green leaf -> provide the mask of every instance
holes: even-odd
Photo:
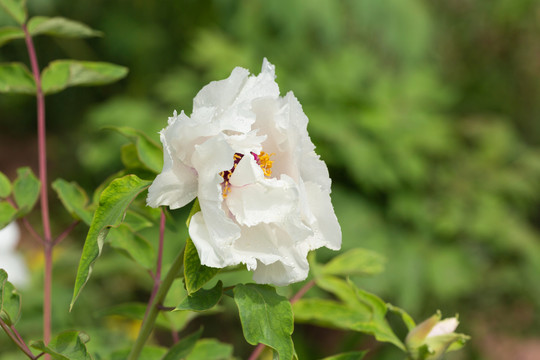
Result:
[[[0,229],[1,229],[8,225],[14,218],[17,213],[17,211],[11,204],[6,201],[0,201]]]
[[[391,343],[403,350],[405,346],[394,333],[385,318],[387,310],[386,305],[381,299],[374,295],[357,288],[351,281],[347,282],[339,278],[328,276],[317,279],[317,285],[326,290],[336,295],[343,303],[328,300],[312,299],[301,300],[294,304],[295,319],[298,321],[311,322],[321,325],[362,332],[368,334],[374,335],[377,340]]]
[[[24,33],[20,28],[12,27],[3,27],[1,28],[0,29],[0,47],[9,42],[12,40],[24,38]]]
[[[135,233],[125,224],[121,224],[116,228],[111,229],[108,238],[112,247],[125,253],[140,265],[147,269],[153,269],[154,265],[155,250],[149,242],[139,234]]]
[[[231,359],[233,352],[233,346],[229,344],[222,343],[215,339],[202,339],[197,341],[193,350],[187,357],[186,360],[226,360]]]
[[[67,331],[61,333],[50,341],[48,345],[45,345],[43,341],[37,341],[32,343],[31,346],[36,349],[50,355],[53,360],[91,360],[92,358],[87,351],[85,344],[89,341],[89,337],[86,333],[77,331]]]
[[[387,309],[390,311],[395,313],[399,315],[409,331],[410,331],[416,327],[416,325],[412,317],[402,309],[393,305],[389,303],[387,303]]]
[[[184,257],[184,281],[189,295],[197,291],[217,274],[221,270],[218,268],[214,268],[203,265],[200,263],[200,259],[196,248],[191,239],[189,237],[186,242]]]
[[[361,360],[366,355],[368,351],[352,351],[354,352],[350,352],[338,354],[333,356],[327,357],[321,360]]]
[[[18,208],[18,216],[23,216],[31,211],[38,199],[40,192],[40,181],[35,176],[29,167],[24,167],[16,170],[18,175],[13,184],[13,195]]]
[[[30,19],[28,23],[28,30],[31,35],[34,36],[42,34],[59,37],[78,38],[102,36],[102,32],[94,30],[82,23],[61,17],[51,17],[37,16]]]
[[[21,63],[8,63],[6,64],[0,64],[0,93],[19,93],[32,95],[36,94],[36,88],[34,79],[32,75],[25,65]]]
[[[92,86],[108,84],[116,81],[126,76],[128,71],[125,67],[109,63],[101,62],[94,62],[70,60],[57,60],[50,63],[42,72],[42,86],[44,94],[51,94],[59,92],[68,87],[75,86]]]
[[[294,354],[294,348],[291,336],[293,329],[293,315],[290,302],[284,297],[277,294],[274,288],[268,285],[250,284],[239,284],[234,289],[234,298],[239,310],[244,336],[248,343],[255,345],[262,343],[276,350],[281,360],[285,360],[292,359]]]
[[[106,316],[115,315],[135,320],[143,320],[146,310],[147,304],[141,303],[124,303],[98,312],[97,316]],[[190,321],[197,315],[192,312],[159,312],[156,322],[156,325],[167,329],[173,329],[176,331],[180,331]]]
[[[105,188],[100,197],[99,205],[95,212],[86,238],[77,273],[73,296],[70,307],[71,308],[91,275],[93,264],[99,256],[105,239],[110,227],[118,226],[122,222],[125,212],[132,201],[144,190],[150,185],[150,181],[142,180],[133,175],[128,175],[113,181]]]
[[[181,310],[202,311],[210,309],[216,305],[221,298],[223,289],[221,279],[213,288],[209,290],[201,289],[189,295],[177,306],[175,310]]]
[[[6,198],[11,194],[12,188],[11,183],[7,176],[0,172],[0,198]]]
[[[57,179],[52,183],[52,187],[57,193],[62,203],[66,209],[75,219],[79,219],[83,221],[88,225],[90,225],[92,218],[92,211],[87,208],[89,199],[85,191],[75,182],[68,182],[62,179]]]
[[[145,346],[140,354],[139,359],[144,360],[161,360],[164,355],[166,354],[167,350],[166,348],[154,346]],[[131,352],[131,347],[123,349],[114,352],[109,360],[126,360]]]
[[[368,250],[359,248],[355,248],[344,253],[334,258],[322,268],[322,273],[329,275],[340,275],[344,276],[357,275],[376,275],[384,270],[384,264],[385,260],[384,257],[375,252]]]
[[[0,317],[8,326],[15,325],[18,321],[20,317],[21,307],[21,297],[13,285],[8,280],[8,275],[4,269],[0,269]]]
[[[184,338],[173,346],[161,360],[177,360],[184,359],[193,349],[197,341],[200,337],[202,333],[203,329],[201,327],[198,331]]]
[[[147,169],[157,174],[161,172],[163,167],[163,148],[151,140],[147,135],[140,131],[129,127],[107,127],[107,128],[118,132],[127,138],[136,146],[138,159]]]
[[[13,19],[17,21],[21,25],[25,23],[27,17],[26,0],[0,0],[0,4]]]

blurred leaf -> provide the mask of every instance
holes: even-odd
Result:
[[[26,20],[27,17],[26,0],[0,0],[0,4],[12,18],[22,25]]]
[[[109,316],[114,315],[123,317],[134,320],[143,320],[146,310],[147,304],[143,303],[126,303],[114,306],[113,306],[104,310],[98,311],[97,316]],[[167,329],[172,329],[176,331],[180,331],[192,319],[197,315],[191,312],[178,313],[164,312],[159,312],[156,322],[156,325]]]
[[[288,360],[293,358],[294,352],[294,346],[291,337],[293,330],[293,314],[290,302],[284,297],[277,294],[275,288],[267,285],[251,284],[238,284],[234,289],[234,298],[239,310],[240,318],[245,339],[250,344],[255,345],[262,343],[274,349],[278,352],[280,360]]]
[[[373,335],[378,341],[389,342],[401,349],[406,349],[403,344],[394,333],[385,318],[387,310],[386,305],[380,298],[356,287],[352,282],[329,276],[325,276],[317,280],[317,285],[330,292],[336,295],[344,303],[339,303],[334,301],[314,299],[301,300],[294,304],[295,319],[302,321],[312,321],[319,324],[328,325],[339,328],[357,331]]]
[[[112,127],[107,127],[107,128],[118,132],[130,140],[136,147],[139,161],[149,170],[150,170],[157,174],[161,172],[163,167],[163,149],[159,145],[155,143],[145,134],[135,129],[128,127]]]
[[[57,193],[62,203],[66,209],[75,219],[79,219],[83,221],[88,225],[91,223],[93,212],[88,209],[88,197],[85,191],[75,182],[68,182],[62,179],[57,179],[52,183],[52,187]]]
[[[145,228],[152,227],[153,223],[145,217],[132,210],[127,210],[123,223],[125,225],[131,229],[131,231],[136,232],[141,230]],[[145,206],[144,210],[148,209],[152,209]],[[159,214],[160,208],[152,210],[157,210]]]
[[[12,188],[11,183],[7,176],[0,172],[0,198],[6,198],[11,194]]]
[[[417,326],[416,325],[412,317],[404,310],[400,308],[387,303],[387,308],[388,310],[397,314],[402,318],[403,322],[406,326],[409,331],[410,331]]]
[[[21,309],[21,297],[13,285],[8,280],[8,275],[4,269],[0,269],[0,318],[9,326],[15,325],[18,321],[20,317]]]
[[[115,228],[110,229],[108,237],[110,244],[115,249],[123,251],[137,263],[147,269],[153,269],[155,262],[154,260],[155,256],[155,251],[150,242],[140,235],[132,231],[126,224],[123,223]]]
[[[222,294],[222,281],[220,280],[213,288],[209,290],[201,289],[188,295],[176,308],[175,311],[179,310],[202,311],[210,309],[216,305],[221,298]]]
[[[202,339],[197,341],[194,348],[191,353],[187,356],[186,360],[227,360],[231,358],[233,353],[233,346],[229,344],[222,343],[215,339]]]
[[[51,94],[59,92],[68,87],[75,86],[93,86],[109,84],[118,80],[126,76],[129,70],[123,66],[102,62],[96,62],[69,60],[57,60],[52,62],[43,70],[41,75],[42,79],[42,86],[44,94]]]
[[[77,273],[73,296],[70,307],[72,307],[91,274],[93,264],[99,256],[110,227],[118,226],[123,220],[125,212],[132,201],[143,191],[149,186],[151,182],[140,179],[133,175],[127,175],[111,182],[103,191],[100,197],[99,205],[94,214],[87,237],[86,238]]]
[[[167,353],[161,360],[176,360],[185,359],[188,354],[192,351],[197,341],[200,337],[202,333],[203,329],[201,327],[199,330],[192,334],[184,338],[173,346],[170,349]]]
[[[20,28],[12,27],[4,27],[0,28],[0,47],[7,43],[11,41],[11,40],[24,38],[24,33]]]
[[[197,291],[217,274],[221,270],[218,268],[214,268],[203,265],[200,263],[200,259],[196,248],[191,239],[189,237],[186,242],[184,257],[184,281],[189,295]]]
[[[142,360],[162,360],[163,356],[167,353],[167,349],[163,347],[151,346],[148,345],[143,348],[139,358]],[[112,355],[110,360],[126,360],[131,352],[131,348],[126,348],[114,352]]]
[[[50,341],[48,345],[45,345],[43,341],[37,341],[32,343],[31,346],[36,349],[51,355],[52,360],[91,360],[92,358],[88,353],[85,344],[89,341],[89,337],[86,333],[78,331],[66,331],[61,333]]]
[[[18,217],[23,216],[31,211],[38,199],[40,192],[40,181],[35,176],[29,167],[25,167],[17,169],[17,175],[18,175],[13,184],[13,195],[18,208]]]
[[[34,79],[32,75],[25,65],[21,63],[10,63],[8,64],[0,64],[0,93],[17,93],[35,95],[36,93],[36,88]]]
[[[373,251],[359,248],[355,248],[335,257],[322,268],[322,273],[329,275],[340,275],[344,276],[357,275],[376,275],[384,270],[384,264],[385,260],[383,256]]]
[[[350,352],[339,354],[321,359],[324,360],[361,360],[366,355],[368,351],[353,351],[355,352]]]
[[[28,23],[28,30],[31,35],[34,36],[42,34],[53,36],[75,38],[80,38],[98,36],[104,35],[99,31],[94,30],[82,23],[61,17],[51,17],[37,16],[30,19]]]
[[[0,229],[1,229],[8,225],[14,218],[17,213],[17,211],[9,202],[5,201],[0,201]]]

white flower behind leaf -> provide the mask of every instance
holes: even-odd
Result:
[[[448,318],[441,321],[440,311],[436,314],[418,325],[410,331],[406,339],[406,345],[411,359],[418,360],[423,359],[430,360],[441,359],[446,352],[456,350],[462,347],[469,338],[469,336],[453,332],[459,324],[457,317]]]
[[[168,127],[160,132],[164,150],[164,167],[149,189],[147,204],[153,207],[164,205],[173,209],[181,207],[198,197],[202,209],[191,218],[189,233],[196,247],[203,265],[220,268],[243,263],[252,271],[256,282],[284,285],[303,280],[307,277],[309,266],[306,258],[309,251],[325,246],[336,251],[341,247],[341,231],[330,200],[331,182],[326,165],[315,152],[315,148],[307,132],[308,120],[292,91],[281,97],[275,78],[275,67],[265,59],[259,76],[250,75],[246,69],[235,67],[229,78],[206,85],[195,97],[191,118],[182,112],[169,118]]]
[[[16,247],[20,238],[20,231],[16,222],[12,222],[4,228],[0,230],[0,268],[5,270],[9,277],[10,282],[17,287],[22,288],[28,286],[30,278],[28,269],[23,257],[17,252]]]

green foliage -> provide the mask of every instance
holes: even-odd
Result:
[[[223,285],[221,281],[218,281],[216,285],[211,289],[208,290],[204,289],[200,289],[188,295],[175,309],[176,310],[204,311],[210,309],[216,305],[220,300],[222,295]]]
[[[16,215],[17,214],[17,210],[7,201],[0,201],[0,229],[1,229],[8,225],[13,219]]]
[[[374,335],[377,340],[384,342],[389,342],[401,349],[406,349],[403,344],[394,333],[386,319],[387,308],[385,303],[381,299],[376,296],[358,288],[351,281],[347,282],[336,277],[330,276],[325,276],[317,279],[317,285],[326,290],[332,293],[339,298],[341,302],[331,300],[315,299],[307,299],[296,302],[293,307],[296,321],[311,322],[325,326],[337,327],[342,329],[358,331]]]
[[[31,169],[27,167],[17,169],[17,177],[13,183],[13,195],[18,208],[18,217],[25,215],[31,211],[38,199],[40,191],[40,181],[36,178]]]
[[[57,179],[52,183],[52,187],[57,193],[59,198],[66,209],[75,219],[82,220],[85,224],[90,225],[92,220],[93,212],[88,207],[88,197],[85,191],[75,182],[68,182],[62,179]]]
[[[21,29],[14,27],[3,27],[1,28],[0,29],[0,47],[9,42],[12,40],[24,38],[24,33]]]
[[[15,325],[19,321],[21,313],[21,297],[13,285],[8,280],[7,282],[8,277],[7,273],[2,269],[0,269],[0,319],[4,322],[9,326]]]
[[[245,339],[250,344],[255,345],[262,343],[276,350],[281,360],[285,360],[292,359],[294,354],[294,346],[291,337],[293,330],[293,313],[289,301],[284,297],[277,294],[274,288],[267,285],[249,284],[239,284],[234,289],[234,298],[239,310],[240,318]]]
[[[16,21],[20,24],[22,24],[26,21],[27,15],[26,4],[26,0],[0,0],[0,4],[9,15]]]
[[[0,172],[0,198],[6,198],[11,194],[12,188],[11,183],[7,176]]]
[[[219,268],[214,268],[203,265],[200,263],[200,259],[196,248],[191,239],[189,237],[186,241],[184,256],[184,280],[188,294],[192,294],[199,290],[205,284],[215,276],[220,270]]]
[[[90,339],[88,335],[83,332],[75,331],[66,331],[53,338],[47,346],[42,341],[38,341],[31,344],[32,347],[36,349],[51,355],[52,360],[91,360],[92,358],[88,353],[85,345]]]
[[[43,71],[41,75],[42,81],[42,87],[44,94],[51,94],[59,92],[68,87],[77,86],[92,86],[109,84],[118,80],[126,76],[128,71],[127,68],[118,65],[102,62],[79,61],[73,60],[55,60],[48,65]]]
[[[155,253],[154,249],[147,239],[130,229],[128,225],[122,224],[117,227],[110,229],[108,236],[108,241],[113,248],[123,251],[137,263],[147,269],[151,270],[155,265]]]
[[[379,254],[373,251],[360,248],[355,248],[335,257],[322,268],[322,274],[329,275],[339,275],[343,276],[354,275],[375,275],[381,273],[384,269],[384,265],[385,259]]]
[[[82,289],[90,277],[92,270],[92,266],[99,256],[105,239],[111,227],[118,226],[122,221],[125,213],[128,207],[135,197],[150,185],[149,181],[142,180],[133,175],[126,176],[112,181],[103,191],[100,197],[99,205],[94,214],[87,237],[86,238],[77,274],[72,301],[70,306],[72,308]]]
[[[30,19],[28,23],[28,30],[30,35],[34,36],[42,34],[52,36],[74,38],[79,38],[99,36],[104,35],[100,32],[92,29],[86,25],[79,22],[61,17],[51,17],[37,16]]]
[[[214,339],[202,339],[197,341],[191,353],[187,356],[186,360],[228,360],[232,358],[233,349],[232,345],[226,344],[218,341]]]
[[[12,63],[8,64],[0,64],[0,93],[17,93],[33,95],[36,93],[36,88],[34,79],[32,75],[25,65],[21,63]]]
[[[202,333],[203,329],[202,328],[197,331],[189,336],[185,337],[180,341],[170,348],[166,355],[161,360],[177,360],[184,359],[194,348],[197,341],[200,337]]]
[[[325,358],[321,360],[361,360],[366,355],[367,351],[357,351],[353,352],[349,352],[336,355]]]
[[[107,127],[110,129],[114,130],[123,135],[130,140],[135,147],[136,151],[136,159],[134,159],[132,147],[122,151],[123,159],[129,159],[123,163],[129,168],[136,168],[141,167],[152,172],[154,177],[163,169],[163,149],[157,144],[152,141],[147,135],[140,131],[129,127]],[[129,153],[123,153],[129,151]]]

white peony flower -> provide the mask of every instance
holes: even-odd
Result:
[[[26,264],[22,256],[15,250],[20,238],[20,231],[16,222],[12,222],[4,228],[0,230],[0,268],[5,270],[8,274],[8,281],[17,287],[24,288],[29,284],[29,272]]]
[[[278,85],[275,81],[275,67],[265,59],[259,76],[249,75],[248,70],[237,67],[226,80],[210,82],[195,97],[191,118],[182,112],[169,118],[168,125],[160,134],[164,149],[164,167],[149,189],[147,204],[153,207],[165,205],[173,209],[182,207],[198,196],[201,208],[191,219],[189,233],[198,251],[202,265],[219,268],[242,263],[254,272],[254,280],[258,283],[285,285],[303,280],[307,277],[309,266],[306,258],[309,251],[325,246],[336,251],[341,247],[341,231],[330,200],[331,182],[326,165],[315,152],[315,148],[307,132],[308,119],[292,92],[280,98]]]

